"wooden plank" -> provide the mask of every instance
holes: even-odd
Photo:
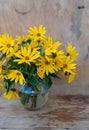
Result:
[[[29,130],[81,130],[88,130],[89,128],[89,96],[76,95],[74,96],[60,96],[56,95],[49,98],[48,102],[43,109],[41,109],[37,111],[29,111],[25,109],[19,101],[19,100],[10,101],[6,100],[7,99],[0,98],[0,130],[4,129],[9,130]]]

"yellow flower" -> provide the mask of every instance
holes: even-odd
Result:
[[[58,50],[55,54],[54,52],[52,58],[53,56],[53,59],[54,65],[57,71],[60,70],[61,66],[61,62],[64,57],[64,53],[61,49],[59,52]]]
[[[30,45],[31,49],[32,51],[35,47],[36,49],[38,45],[37,42],[33,41],[31,41],[31,43],[26,45],[26,46],[24,47],[29,48]]]
[[[75,73],[71,73],[68,77],[68,83],[70,83],[74,80],[75,76]]]
[[[52,47],[56,50],[58,49],[58,46],[59,48],[62,43],[58,41],[56,42],[54,42],[52,37],[49,37],[44,39],[44,43],[43,47],[46,49]]]
[[[72,59],[76,59],[79,55],[80,54],[76,52],[76,49],[74,45],[73,47],[71,43],[69,43],[67,49],[67,55],[69,55]]]
[[[37,90],[40,91],[42,87],[41,86],[37,86]]]
[[[20,71],[16,70],[10,70],[10,71],[7,75],[7,79],[10,79],[11,81],[15,81],[15,83],[18,83],[18,81],[21,86],[24,82],[25,84],[25,80],[22,73]]]
[[[43,40],[38,39],[37,41],[33,41],[39,46],[42,46],[43,44]]]
[[[12,51],[14,44],[14,40],[11,38],[13,37],[7,34],[4,34],[0,36],[0,52],[1,50],[4,55],[4,53],[8,54]]]
[[[11,98],[13,100],[17,98],[20,98],[17,92],[12,90],[11,90],[7,93],[6,91],[3,95],[3,97],[10,100]]]
[[[2,74],[3,70],[3,65],[5,64],[6,60],[2,60],[4,61],[0,61],[0,76]]]
[[[4,61],[0,61],[0,79],[1,81],[4,77],[3,72],[4,72],[3,65],[5,64],[6,60],[2,60]]]
[[[62,43],[60,42],[54,42],[53,44],[53,40],[52,37],[47,37],[49,38],[44,40],[44,45],[43,46],[45,50],[45,55],[48,56],[53,54],[51,53],[56,53],[56,52],[58,48],[58,46],[59,48]]]
[[[0,88],[4,91],[6,90],[3,84],[0,84]]]
[[[30,34],[31,38],[35,40],[35,41],[39,40],[43,40],[45,36],[46,31],[45,26],[44,28],[41,24],[38,28],[35,26],[32,28],[31,26],[28,31]]]
[[[31,39],[29,35],[24,35],[20,36],[16,36],[15,40],[17,44],[21,44],[26,42]]]
[[[17,64],[21,64],[25,62],[26,63],[30,65],[30,62],[35,62],[36,59],[40,56],[40,52],[36,50],[38,49],[36,48],[32,50],[30,46],[29,45],[27,49],[26,47],[21,47],[21,50],[20,50],[14,55],[19,59],[13,60],[19,63]]]
[[[17,44],[15,44],[13,48],[9,54],[6,56],[9,58],[15,55],[15,54],[18,50],[18,48],[19,48]]]
[[[55,72],[56,68],[54,66],[53,60],[50,58],[48,61],[47,58],[43,57],[41,57],[38,61],[37,65],[39,68],[40,70],[40,66],[42,70],[43,68],[44,72],[44,74],[45,72],[47,76],[50,72],[51,74]]]
[[[68,79],[68,83],[71,83],[74,79],[76,74],[75,70],[77,70],[76,69],[72,70],[72,73],[66,72],[64,74],[63,70],[61,74],[63,74],[61,75],[67,78]]]
[[[69,72],[69,73],[73,73],[72,70],[74,70],[76,67],[76,63],[75,65],[74,60],[72,60],[71,61],[70,56],[64,56],[63,60],[61,62],[61,69],[62,69],[64,73]]]
[[[44,71],[43,67],[37,67],[37,72],[38,76],[42,79],[44,78],[45,70]]]
[[[70,72],[64,72],[66,73],[62,72],[62,76],[66,77],[67,79],[68,77],[68,83],[70,83],[74,80],[76,73],[76,69],[73,69],[71,74]]]

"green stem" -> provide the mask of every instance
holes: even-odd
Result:
[[[31,108],[36,108],[37,99],[37,95],[35,93],[32,97],[31,95],[31,99],[32,103]]]
[[[25,94],[22,94],[22,98],[21,101],[23,105],[26,105],[29,101],[29,95]]]

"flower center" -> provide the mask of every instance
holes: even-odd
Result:
[[[38,43],[40,43],[40,40],[37,40]]]
[[[52,57],[54,58],[58,55],[56,53],[52,53]]]
[[[45,63],[47,65],[50,63],[46,60]]]
[[[27,56],[26,55],[25,60],[29,60],[29,57]]]
[[[9,44],[7,44],[7,47],[10,48],[12,46]]]
[[[64,64],[63,67],[64,68],[66,69],[68,67],[67,64]]]
[[[41,36],[40,33],[37,33],[37,36],[40,37]]]
[[[15,74],[19,76],[21,74],[18,72]]]

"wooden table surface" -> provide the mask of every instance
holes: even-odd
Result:
[[[0,98],[0,130],[4,129],[9,130],[89,130],[89,96],[83,96],[79,95],[73,96],[57,96],[57,95],[53,97],[50,96],[48,101],[44,108],[40,110],[34,111],[29,111],[25,109],[22,105],[19,100],[9,101],[5,100],[7,99]]]

